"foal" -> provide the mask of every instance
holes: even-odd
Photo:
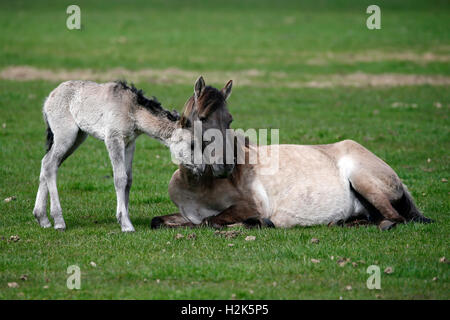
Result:
[[[181,213],[153,218],[152,228],[163,226],[173,227],[206,224],[218,227],[238,223],[283,227],[302,226],[336,223],[363,215],[377,223],[382,230],[390,229],[395,223],[409,221],[432,222],[417,209],[410,194],[393,169],[375,155],[354,141],[346,140],[334,144],[324,145],[284,145],[256,146],[241,143],[236,149],[244,148],[246,160],[253,151],[257,156],[258,162],[254,164],[207,165],[202,174],[198,176],[181,164],[169,183],[169,193],[172,200],[177,206]],[[230,127],[232,117],[227,110],[225,102],[231,92],[231,81],[221,91],[205,85],[201,77],[195,85],[194,96],[188,100],[180,122],[183,128],[192,131],[192,122],[201,121],[205,130],[215,128],[223,132]],[[223,133],[224,145],[235,140]],[[268,173],[267,167],[278,168],[276,172]]]
[[[128,210],[129,194],[132,183],[132,165],[136,138],[143,133],[158,140],[170,148],[172,152],[179,161],[183,162],[184,149],[190,148],[190,142],[186,143],[176,130],[179,116],[164,109],[156,99],[148,99],[144,96],[142,91],[121,81],[101,84],[88,81],[68,81],[62,83],[50,93],[45,102],[43,110],[44,119],[47,125],[47,152],[42,160],[39,187],[33,212],[38,222],[42,227],[47,228],[51,226],[46,211],[48,192],[50,196],[50,213],[54,221],[54,228],[58,230],[65,230],[66,226],[62,214],[56,183],[58,167],[82,144],[88,135],[104,141],[112,164],[117,200],[117,207],[116,216],[123,232],[132,232],[134,228],[129,218]]]

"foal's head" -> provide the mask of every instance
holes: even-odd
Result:
[[[202,160],[205,165],[203,172],[210,167],[214,176],[222,178],[227,176],[234,170],[234,156],[230,154],[231,161],[226,161],[227,157],[227,149],[232,154],[232,139],[227,138],[228,130],[232,121],[232,117],[226,106],[226,101],[231,94],[232,84],[232,79],[220,90],[210,86],[206,86],[202,76],[195,82],[194,89],[194,95],[187,100],[180,122],[183,129],[189,130],[194,138],[192,144],[192,151],[199,151],[201,145]],[[212,152],[211,151],[215,145],[216,150]]]

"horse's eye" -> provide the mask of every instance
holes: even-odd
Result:
[[[190,128],[191,126],[191,121],[188,119],[186,119],[185,124],[184,124],[186,128]]]
[[[206,119],[207,118],[203,116],[198,118],[200,119],[199,120],[202,122],[204,122]]]

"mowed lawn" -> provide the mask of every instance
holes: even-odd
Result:
[[[444,1],[379,2],[382,12],[382,30],[370,31],[365,27],[367,1],[276,1],[213,1],[192,3],[132,1],[78,2],[82,13],[82,31],[68,31],[65,26],[67,1],[15,1],[0,3],[0,227],[0,299],[341,299],[449,299],[449,263],[439,261],[444,257],[450,258],[449,244],[450,210],[448,185],[450,156],[449,110],[450,106],[450,6]],[[134,181],[130,197],[130,215],[137,232],[123,235],[115,218],[115,197],[111,166],[103,143],[90,137],[59,169],[58,186],[67,230],[40,229],[32,214],[39,179],[40,161],[44,154],[45,128],[41,112],[44,99],[60,81],[51,78],[52,72],[73,71],[83,75],[87,68],[103,74],[117,68],[137,72],[144,69],[159,70],[164,77],[140,76],[131,79],[150,96],[155,95],[166,108],[181,110],[192,89],[196,76],[201,74],[218,87],[237,76],[228,107],[234,118],[233,128],[279,128],[281,143],[312,144],[330,143],[345,139],[358,141],[391,165],[411,191],[419,207],[435,224],[403,224],[388,232],[381,232],[375,226],[354,228],[321,226],[304,228],[248,230],[231,239],[217,236],[211,228],[168,230],[150,230],[150,222],[153,216],[177,212],[167,193],[168,182],[176,168],[166,147],[144,136],[138,138],[134,164]],[[366,287],[367,267],[375,264],[381,268],[381,290],[370,290]],[[81,290],[69,290],[66,285],[67,267],[77,264],[81,270]],[[26,76],[4,71],[13,66],[28,66],[37,72],[37,77],[27,81]],[[352,74],[362,81],[359,86],[348,82]],[[244,241],[249,234],[257,238],[253,241]],[[3,202],[13,195],[17,200]],[[390,266],[393,273],[382,272]],[[337,262],[347,258],[345,266]],[[8,287],[15,281],[19,287]],[[180,232],[185,238],[175,239]],[[186,238],[194,232],[195,239]]]

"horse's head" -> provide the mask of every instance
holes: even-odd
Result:
[[[212,172],[215,177],[226,177],[233,171],[234,167],[233,144],[232,146],[233,139],[227,138],[232,120],[232,117],[226,106],[226,101],[231,94],[232,84],[231,80],[220,90],[210,86],[206,86],[203,77],[199,77],[194,86],[194,95],[187,100],[180,122],[182,128],[188,130],[192,133],[193,140],[191,146],[194,156],[194,161],[199,158],[204,165],[203,174],[209,165]],[[227,162],[227,150],[229,154],[229,159]],[[196,155],[197,152],[201,152],[201,155]]]

